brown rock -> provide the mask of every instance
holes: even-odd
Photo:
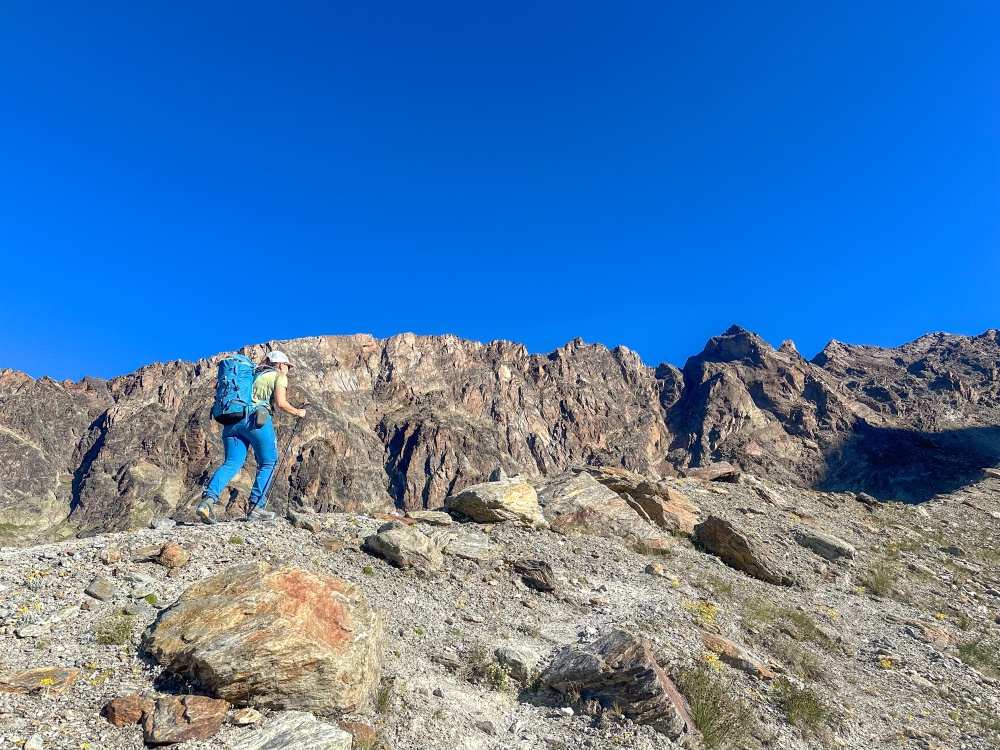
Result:
[[[171,569],[180,568],[188,562],[190,555],[188,551],[175,542],[169,541],[163,545],[155,559],[157,563]]]
[[[199,680],[208,691],[237,705],[253,704],[278,709],[296,709],[322,713],[345,713],[367,704],[378,686],[384,637],[382,620],[371,611],[358,587],[337,578],[290,567],[275,567],[263,562],[235,566],[193,585],[170,607],[164,610],[143,636],[143,648],[168,670]]]
[[[928,644],[938,651],[945,651],[958,645],[958,636],[953,632],[938,625],[918,621],[909,620],[906,629],[911,636]]]
[[[717,516],[710,515],[706,520],[695,527],[698,542],[709,551],[715,554],[728,565],[751,576],[772,584],[791,585],[793,581],[786,571],[782,570],[766,551],[763,546],[748,535],[739,531],[729,522]]]
[[[739,469],[728,462],[716,462],[703,467],[692,467],[684,470],[683,474],[687,478],[695,479],[706,482],[723,482],[734,483],[738,481],[741,473]]]
[[[357,747],[374,748],[378,739],[376,730],[370,725],[364,722],[342,720],[337,722],[341,729],[349,733],[353,739],[353,747]]]
[[[55,697],[63,695],[77,678],[79,673],[77,669],[62,667],[42,667],[16,672],[11,672],[0,674],[0,691],[32,695],[43,695]]]
[[[247,707],[235,710],[230,713],[228,717],[229,722],[236,726],[250,726],[260,721],[263,717],[261,713],[255,709]]]
[[[526,585],[540,591],[553,591],[556,587],[556,579],[551,567],[544,561],[528,559],[511,561],[510,565],[519,574]]]
[[[228,702],[195,695],[167,696],[156,699],[154,710],[145,712],[143,720],[143,739],[148,744],[172,744],[192,740],[205,740],[215,735],[222,726],[230,706]]]
[[[103,714],[108,721],[115,726],[125,726],[139,723],[143,718],[145,713],[152,712],[154,708],[154,701],[138,693],[134,693],[117,697],[111,701],[104,707]]]
[[[98,556],[101,562],[107,565],[117,563],[122,560],[122,553],[120,549],[116,547],[107,547],[100,551]]]
[[[722,661],[753,676],[766,680],[774,680],[777,675],[765,665],[761,659],[741,647],[717,634],[703,633],[702,638],[706,649],[718,655]]]
[[[294,527],[304,529],[314,533],[318,533],[322,530],[323,526],[322,520],[310,512],[300,511],[289,511],[288,518]]]
[[[398,522],[405,525],[416,525],[416,521],[407,517],[394,514],[380,513],[372,513],[374,518],[388,522]]]
[[[686,702],[655,657],[653,644],[624,631],[616,629],[584,648],[570,647],[558,653],[542,676],[543,683],[560,692],[577,696],[582,701],[596,700],[604,707],[618,706],[626,717],[637,723],[649,725],[674,740],[686,732],[696,732],[694,720]]]

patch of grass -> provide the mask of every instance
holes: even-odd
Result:
[[[754,598],[743,601],[740,607],[740,614],[744,622],[745,627],[749,629],[760,629],[773,623],[777,617],[779,612],[777,606],[769,601]]]
[[[466,663],[466,677],[471,681],[487,685],[498,692],[504,692],[509,686],[509,677],[507,673],[495,660],[490,652],[483,647],[479,646],[470,651]]]
[[[159,599],[155,593],[151,593],[144,597],[144,601],[151,605],[155,605]]]
[[[423,628],[418,626],[413,628],[414,633],[419,636],[423,636],[424,632]]]
[[[899,579],[899,574],[895,567],[887,562],[883,562],[876,565],[860,576],[859,582],[872,593],[887,598],[893,597],[898,594],[897,587]]]
[[[376,711],[381,714],[387,713],[393,700],[395,691],[395,685],[394,681],[385,681],[380,685],[376,694],[374,706]]]
[[[815,680],[825,680],[830,676],[823,662],[815,655],[791,638],[780,636],[773,639],[769,644],[769,650],[776,656],[778,660],[800,677]]]
[[[650,545],[646,540],[637,540],[626,546],[638,554],[663,558],[668,559],[672,558],[674,554],[672,548]]]
[[[104,645],[125,645],[130,639],[133,629],[134,624],[132,616],[127,615],[116,615],[100,623],[94,634],[98,643]]]
[[[711,750],[725,750],[729,748],[742,748],[748,743],[758,721],[747,704],[733,697],[731,685],[705,665],[698,664],[680,672],[677,683],[680,690],[688,700],[697,729],[702,733],[705,747]]]
[[[710,590],[716,597],[723,598],[727,598],[731,599],[734,595],[734,589],[731,583],[713,575],[709,575],[701,582],[702,586]]]
[[[833,717],[831,710],[812,690],[805,686],[801,687],[795,685],[783,677],[774,684],[783,710],[789,723],[799,728],[805,734],[815,734],[828,727]]]
[[[369,576],[374,575],[374,571],[372,567],[370,566],[365,566],[362,571],[364,575],[368,575]]]
[[[983,636],[962,641],[957,648],[959,658],[966,664],[973,667],[990,676],[995,677],[1000,676],[1000,641],[987,638]]]
[[[245,541],[242,537],[236,536],[229,538],[229,543],[236,545],[243,545]]]

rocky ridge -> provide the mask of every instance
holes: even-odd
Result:
[[[313,402],[272,491],[273,502],[292,508],[347,512],[438,509],[453,490],[484,481],[496,465],[535,482],[579,464],[625,468],[655,480],[690,473],[693,468],[724,460],[771,481],[800,488],[863,491],[880,500],[922,501],[958,489],[1000,459],[1000,392],[998,331],[973,337],[933,334],[892,350],[832,343],[809,362],[788,342],[776,350],[754,334],[733,326],[680,369],[666,363],[651,369],[625,347],[610,349],[576,340],[547,355],[529,355],[522,345],[499,341],[483,345],[452,336],[418,337],[407,334],[380,341],[365,335],[309,338],[247,347],[240,351],[258,360],[271,347],[281,347],[297,362],[290,397]],[[220,460],[219,427],[209,419],[217,357],[197,362],[153,364],[120,378],[57,382],[4,369],[0,376],[0,535],[8,545],[59,540],[78,535],[145,526],[154,516],[190,513],[192,500]],[[226,499],[230,517],[243,514],[253,466],[249,461]],[[278,417],[279,440],[290,434],[289,418]]]

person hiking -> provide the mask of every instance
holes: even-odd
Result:
[[[240,470],[245,462],[248,447],[253,449],[258,469],[250,495],[250,509],[246,521],[269,521],[274,519],[276,514],[265,509],[268,492],[279,456],[277,441],[271,417],[275,407],[300,419],[306,416],[305,409],[293,407],[287,400],[288,374],[293,366],[286,355],[279,351],[271,351],[257,368],[252,387],[252,404],[248,414],[243,420],[224,426],[222,434],[225,454],[224,463],[217,469],[202,496],[195,513],[205,524],[217,524],[215,505],[226,486]]]

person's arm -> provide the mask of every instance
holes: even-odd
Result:
[[[289,404],[286,397],[287,388],[283,386],[276,386],[274,393],[274,403],[277,408],[285,412],[303,419],[306,415],[305,409],[298,409]]]

